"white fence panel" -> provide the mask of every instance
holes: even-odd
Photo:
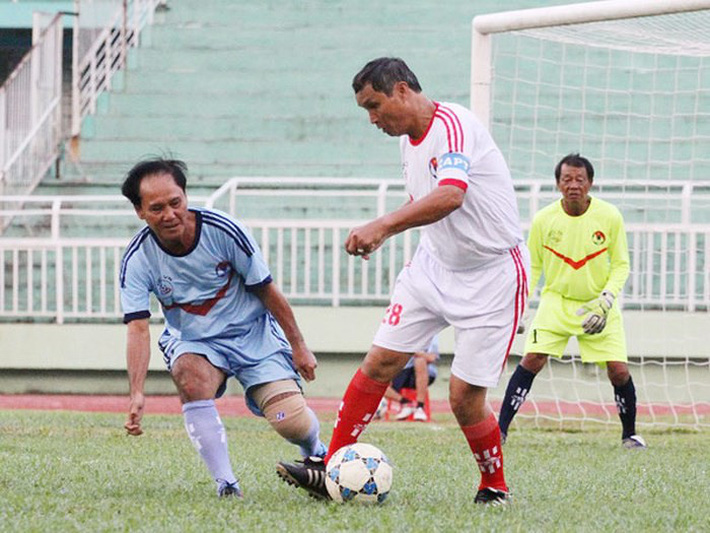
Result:
[[[62,54],[62,16],[57,14],[40,34],[30,50],[0,88],[0,194],[22,194],[31,191],[51,166],[58,154],[61,138],[61,76]]]
[[[16,239],[0,239],[0,318],[23,320],[45,319],[61,323],[68,320],[114,320],[121,317],[118,281],[121,257],[128,239],[88,239],[84,238]],[[361,220],[283,220],[245,220],[262,247],[275,279],[291,302],[298,305],[380,305],[387,302],[397,273],[411,257],[419,235],[418,230],[408,231],[391,239],[367,261],[344,254],[343,244],[350,228],[362,224]],[[626,309],[696,311],[710,311],[710,226],[632,224],[628,226],[631,272],[621,302]],[[160,313],[156,305],[152,312]]]

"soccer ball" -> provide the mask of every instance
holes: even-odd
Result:
[[[388,496],[392,483],[393,467],[383,452],[373,445],[362,443],[356,443],[342,447],[333,455],[326,466],[326,487],[331,498],[335,501],[341,503],[351,501],[366,503],[382,503]]]

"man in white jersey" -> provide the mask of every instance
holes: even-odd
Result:
[[[215,405],[215,399],[224,393],[228,376],[235,376],[243,387],[248,408],[258,416],[263,416],[282,437],[299,446],[302,456],[325,455],[326,447],[319,439],[319,421],[306,404],[301,390],[299,374],[309,381],[315,378],[316,359],[305,343],[288,302],[276,285],[254,239],[240,223],[224,213],[210,209],[189,208],[185,191],[187,169],[184,162],[159,158],[139,162],[128,172],[121,191],[132,203],[139,218],[148,224],[131,241],[125,251],[120,272],[121,299],[127,331],[127,362],[130,390],[130,408],[125,428],[130,435],[140,435],[145,400],[144,387],[150,356],[150,293],[154,294],[162,308],[166,324],[159,345],[180,397],[187,433],[216,482],[218,496],[242,497],[242,492],[231,466],[224,427]]]
[[[388,238],[413,227],[423,227],[420,243],[412,260],[398,276],[391,301],[372,346],[345,393],[326,459],[308,458],[301,464],[279,463],[276,470],[284,480],[308,490],[312,495],[328,498],[324,485],[324,465],[336,450],[357,440],[375,413],[390,380],[399,372],[413,353],[424,350],[435,335],[448,325],[455,327],[456,337],[450,384],[450,404],[482,475],[474,501],[485,504],[502,504],[508,500],[497,420],[487,401],[487,388],[497,386],[525,305],[529,258],[522,234],[512,180],[507,165],[489,133],[468,109],[456,104],[435,102],[424,95],[415,75],[400,58],[379,58],[368,63],[355,77],[352,84],[358,105],[367,111],[371,122],[388,135],[400,137],[403,173],[410,202],[399,209],[352,230],[345,243],[347,253],[368,259]]]

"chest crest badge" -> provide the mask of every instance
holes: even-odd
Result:
[[[432,179],[436,180],[437,176],[438,162],[436,157],[434,157],[430,159],[428,166],[429,172]]]
[[[600,246],[604,244],[606,241],[606,237],[605,235],[602,231],[598,230],[593,233],[592,238],[592,242],[596,245]]]
[[[158,281],[157,284],[158,290],[161,296],[166,296],[171,295],[174,289],[171,276],[167,276],[163,275]]]

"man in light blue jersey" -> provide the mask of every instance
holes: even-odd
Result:
[[[304,400],[300,384],[301,376],[308,381],[315,379],[316,359],[305,343],[289,304],[274,282],[257,244],[244,226],[226,214],[212,209],[189,208],[186,195],[186,165],[181,161],[158,158],[139,162],[128,172],[121,191],[132,203],[139,218],[148,224],[131,241],[125,251],[120,272],[121,301],[127,328],[127,363],[130,391],[130,409],[125,427],[130,436],[143,434],[141,423],[145,403],[144,388],[150,356],[150,294],[155,295],[162,307],[166,327],[159,340],[159,345],[180,397],[186,429],[191,440],[216,482],[218,496],[243,496],[230,462],[225,431],[214,401],[225,392],[227,377],[234,376],[242,385],[248,407],[257,415],[265,417],[279,434],[299,447],[302,456],[325,455],[326,449],[319,437],[319,422]]]

